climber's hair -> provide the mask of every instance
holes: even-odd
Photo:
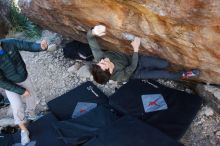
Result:
[[[109,80],[111,76],[111,74],[109,70],[102,70],[101,67],[96,64],[93,64],[91,68],[91,72],[95,81],[100,84],[106,84]]]

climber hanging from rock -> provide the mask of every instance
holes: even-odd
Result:
[[[100,46],[96,40],[96,36],[99,37],[106,35],[106,27],[103,25],[97,25],[92,29],[88,31],[87,36],[88,41],[90,46],[92,50],[93,55],[97,63],[92,65],[91,70],[93,77],[96,82],[100,84],[104,84],[111,80],[122,82],[126,81],[130,78],[141,79],[157,79],[159,78],[175,80],[181,79],[185,79],[198,76],[200,72],[198,69],[195,69],[188,71],[170,72],[166,70],[169,66],[169,62],[163,59],[151,56],[147,56],[139,55],[138,53],[140,45],[141,39],[137,37],[124,33],[123,38],[128,40],[132,40],[131,45],[133,48],[133,55],[131,56],[122,53],[109,51],[102,51]]]

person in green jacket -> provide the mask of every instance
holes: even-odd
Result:
[[[5,90],[6,94],[10,102],[12,108],[15,124],[19,125],[21,129],[21,145],[25,145],[30,142],[29,134],[28,130],[25,125],[25,121],[26,122],[24,109],[20,95],[21,96],[22,96],[26,99],[26,103],[31,104],[28,108],[35,108],[35,100],[33,96],[34,96],[34,92],[32,92],[32,89],[30,81],[28,79],[28,73],[26,69],[26,66],[19,52],[20,51],[25,51],[36,52],[43,51],[47,50],[48,46],[48,45],[47,41],[43,40],[40,44],[38,43],[29,42],[21,40],[13,39],[1,39],[0,42],[0,88],[6,89]]]
[[[146,56],[138,55],[141,39],[138,37],[134,37],[131,43],[133,48],[133,52],[132,56],[127,55],[119,52],[106,51],[102,51],[102,50],[96,39],[96,36],[100,37],[106,35],[106,27],[103,25],[97,25],[91,30],[87,31],[87,39],[93,54],[94,58],[97,63],[92,65],[91,71],[95,81],[100,84],[104,84],[111,80],[122,82],[128,81],[130,78],[141,79],[155,79],[160,78],[177,80],[179,79],[193,77],[199,75],[199,70],[195,69],[188,71],[170,72],[166,70],[169,66],[169,62],[163,59],[151,56]]]

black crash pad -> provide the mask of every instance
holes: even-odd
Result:
[[[88,81],[89,82],[86,82],[73,89],[67,93],[60,96],[52,100],[47,103],[49,108],[54,115],[60,120],[66,120],[71,118],[73,112],[75,107],[78,102],[90,102],[100,104],[108,104],[108,100],[107,96],[96,87],[92,82]],[[92,87],[95,94],[90,90],[87,90],[91,87]],[[97,94],[98,96],[94,95]]]

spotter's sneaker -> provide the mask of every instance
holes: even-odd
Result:
[[[27,113],[26,118],[28,120],[35,121],[44,116],[42,113],[36,114],[34,112],[32,113]]]
[[[21,145],[25,145],[29,143],[30,141],[29,135],[29,131],[25,130],[21,130]]]
[[[200,71],[196,69],[192,69],[194,70],[188,71],[183,73],[182,76],[184,78],[196,77],[199,76],[200,72]]]

